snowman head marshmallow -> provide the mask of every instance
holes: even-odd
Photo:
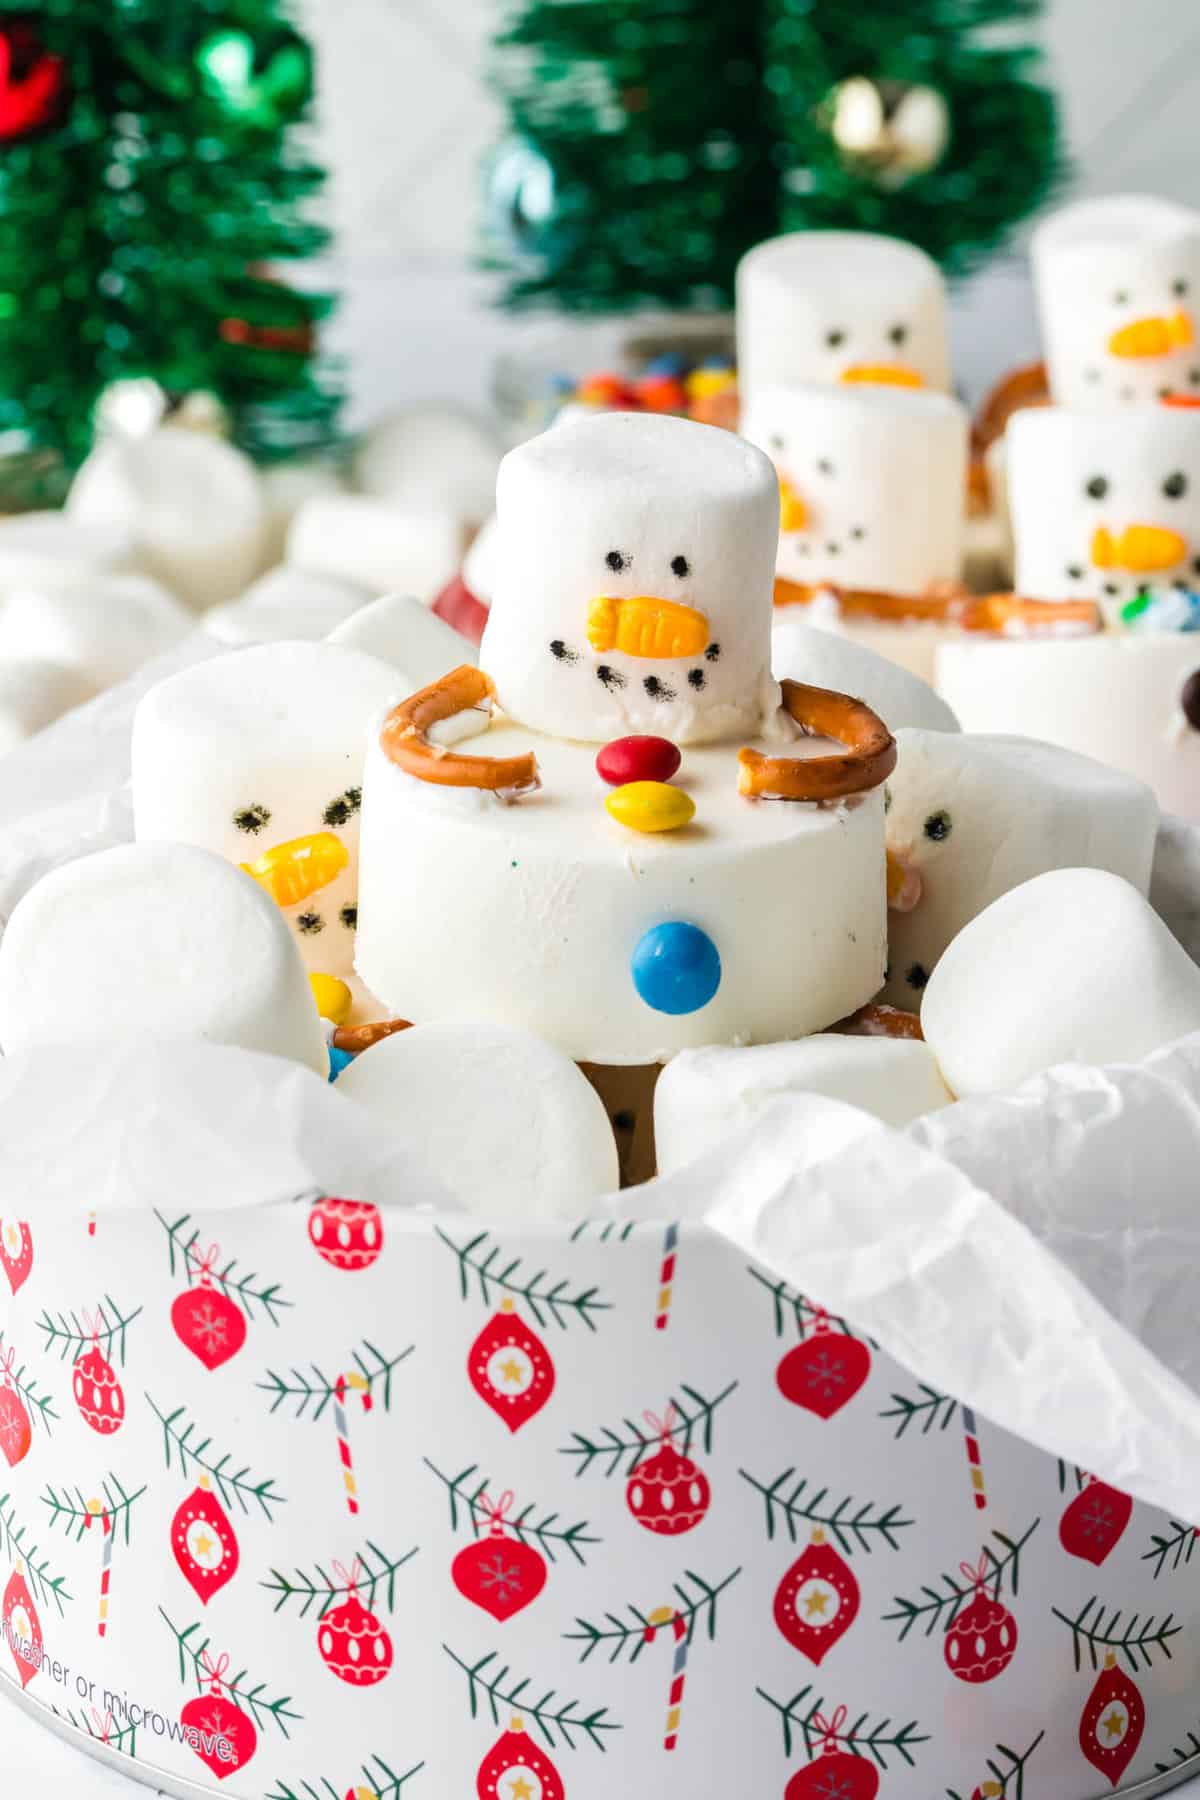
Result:
[[[773,465],[761,451],[733,433],[671,417],[610,412],[559,424],[509,453],[501,465],[497,487],[497,580],[480,656],[506,714],[523,724],[562,738],[601,743],[630,732],[651,732],[681,743],[712,742],[757,730],[779,699],[769,674],[778,491]]]
[[[761,243],[743,258],[737,273],[738,382],[744,398],[752,401],[763,386],[796,383],[861,384],[948,389],[949,373],[944,282],[935,262],[916,246],[885,236],[856,232],[816,231],[790,234]]]
[[[1077,408],[1152,404],[1171,394],[1200,395],[1200,346],[1196,341],[1197,308],[1200,304],[1200,213],[1165,200],[1143,196],[1120,196],[1081,202],[1051,215],[1032,235],[1032,262],[1051,392],[1056,403]]]
[[[1145,587],[1174,584],[1186,588],[1200,587],[1200,412],[1163,407],[1094,413],[1055,407],[1018,412],[1008,427],[1008,483],[1015,541],[1017,590],[1033,599],[1087,598],[1097,600],[1110,617]]]
[[[772,457],[778,472],[781,496],[778,572],[783,579],[803,586],[915,595],[961,574],[964,523],[968,422],[964,408],[949,395],[870,386],[831,387],[799,386],[764,389],[751,398],[743,424],[744,434]]]

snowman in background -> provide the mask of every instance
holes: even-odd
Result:
[[[1200,213],[1166,200],[1145,196],[1118,196],[1080,202],[1052,214],[1032,235],[1032,263],[1051,394],[1056,403],[1080,409],[1153,404],[1171,395],[1200,397],[1200,347],[1196,340],[1196,309],[1200,301]]]

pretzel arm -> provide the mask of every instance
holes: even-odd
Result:
[[[495,687],[485,672],[466,664],[424,688],[395,707],[384,722],[379,741],[386,757],[407,773],[430,784],[519,794],[535,790],[541,782],[533,753],[505,758],[459,754],[429,741],[430,729],[471,709],[489,710],[495,696]]]
[[[815,802],[832,800],[868,791],[880,785],[894,769],[897,757],[896,742],[880,718],[862,702],[841,693],[786,680],[782,683],[783,705],[788,714],[808,734],[834,739],[845,746],[844,753],[806,759],[767,756],[746,747],[739,751],[738,791],[750,798],[774,798]]]

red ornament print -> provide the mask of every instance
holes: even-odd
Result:
[[[864,1758],[841,1748],[839,1735],[847,1717],[847,1708],[840,1705],[828,1721],[819,1712],[813,1715],[812,1724],[826,1735],[818,1759],[793,1775],[786,1788],[784,1800],[876,1800],[879,1790],[879,1775],[873,1764]]]
[[[472,1387],[514,1434],[546,1405],[555,1387],[555,1371],[549,1352],[538,1336],[515,1315],[513,1300],[505,1298],[499,1311],[478,1335],[468,1355],[468,1374]]]
[[[490,1519],[488,1535],[463,1549],[454,1559],[450,1573],[457,1589],[464,1597],[491,1615],[497,1622],[504,1622],[530,1605],[540,1595],[547,1578],[547,1564],[540,1552],[517,1537],[509,1539],[504,1521],[514,1502],[514,1493],[507,1489],[493,1507],[485,1493],[476,1503]]]
[[[10,25],[0,32],[0,141],[14,141],[31,133],[52,120],[65,87],[65,65],[59,57],[45,53],[29,28]],[[13,64],[24,65],[17,74]]]
[[[333,1562],[334,1572],[346,1590],[347,1598],[322,1616],[318,1628],[318,1647],[325,1664],[339,1679],[354,1687],[374,1686],[387,1675],[393,1664],[393,1646],[389,1635],[376,1616],[361,1603],[356,1590],[364,1572],[357,1557],[349,1571],[338,1561]]]
[[[660,1419],[653,1413],[645,1413],[645,1421],[659,1437],[660,1447],[655,1453],[637,1465],[627,1482],[626,1497],[630,1511],[639,1524],[656,1535],[675,1536],[693,1529],[703,1521],[711,1503],[711,1488],[707,1477],[690,1456],[675,1447],[673,1435],[676,1428],[674,1407],[668,1406],[665,1418]]]
[[[125,1417],[125,1401],[122,1387],[114,1369],[99,1347],[99,1337],[106,1324],[101,1309],[95,1315],[85,1312],[83,1316],[85,1328],[92,1339],[91,1347],[83,1352],[74,1364],[72,1384],[76,1405],[85,1422],[99,1435],[110,1436],[120,1429]]]
[[[1085,1487],[1074,1498],[1063,1513],[1059,1528],[1060,1543],[1067,1552],[1097,1566],[1101,1565],[1119,1541],[1131,1517],[1133,1504],[1131,1498],[1089,1474]]]
[[[827,1420],[844,1407],[862,1387],[870,1372],[871,1358],[868,1346],[862,1341],[835,1330],[824,1309],[818,1309],[814,1320],[811,1335],[788,1352],[780,1362],[776,1375],[777,1384],[785,1399]]]
[[[0,1264],[7,1277],[11,1292],[15,1296],[30,1274],[33,1260],[33,1242],[28,1224],[11,1218],[0,1219]]]
[[[218,1780],[223,1780],[246,1766],[254,1756],[257,1746],[257,1731],[250,1717],[239,1708],[231,1697],[222,1692],[223,1680],[229,1666],[229,1655],[223,1653],[215,1663],[205,1650],[200,1659],[210,1685],[208,1694],[195,1697],[182,1708],[180,1723],[192,1748]]]
[[[528,1739],[521,1716],[513,1716],[510,1729],[499,1738],[485,1757],[477,1773],[476,1790],[478,1800],[566,1800],[566,1792],[561,1776],[544,1751]]]
[[[24,1578],[22,1567],[17,1564],[4,1591],[2,1607],[3,1635],[14,1661],[20,1685],[24,1690],[39,1671],[43,1655],[43,1634],[37,1611]]]
[[[955,1617],[945,1633],[944,1655],[947,1666],[958,1679],[973,1685],[979,1685],[995,1679],[1007,1669],[1015,1654],[1018,1638],[1017,1622],[1010,1611],[988,1587],[989,1563],[985,1552],[977,1568],[967,1563],[960,1564],[960,1571],[974,1586],[974,1597]]]
[[[188,1289],[178,1295],[171,1308],[172,1325],[181,1343],[198,1358],[210,1372],[233,1358],[245,1342],[247,1328],[245,1315],[232,1299],[214,1283],[213,1274],[219,1255],[219,1247],[213,1243],[198,1261],[199,1287]]]
[[[0,1373],[3,1377],[3,1385],[0,1389],[0,1447],[10,1467],[16,1466],[29,1451],[32,1433],[30,1416],[16,1387],[15,1369],[15,1350],[9,1345],[0,1357]]]
[[[789,1643],[817,1666],[852,1626],[860,1607],[860,1588],[847,1562],[825,1540],[823,1530],[815,1528],[809,1545],[786,1573],[777,1590],[774,1601],[774,1619],[780,1631]]]
[[[1116,1666],[1115,1654],[1110,1651],[1080,1717],[1079,1734],[1080,1748],[1087,1761],[1116,1788],[1138,1749],[1145,1727],[1145,1706],[1139,1691],[1127,1674]]]
[[[171,1526],[171,1546],[179,1569],[204,1605],[233,1579],[239,1567],[240,1553],[237,1538],[229,1518],[205,1479],[177,1507]]]
[[[383,1247],[383,1226],[380,1211],[372,1204],[328,1196],[317,1201],[310,1210],[308,1217],[308,1234],[312,1244],[324,1261],[342,1271],[360,1271],[370,1267],[377,1259]]]

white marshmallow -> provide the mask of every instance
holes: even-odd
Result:
[[[753,402],[763,387],[779,384],[843,382],[867,377],[918,380],[925,386],[943,390],[949,387],[945,284],[935,262],[916,246],[898,239],[861,232],[806,231],[766,240],[743,257],[737,272],[738,374],[743,399]]]
[[[389,1038],[357,1057],[339,1078],[338,1092],[395,1127],[411,1146],[413,1153],[475,1212],[531,1219],[575,1218],[597,1196],[617,1190],[619,1178],[615,1140],[602,1101],[572,1061],[540,1037],[498,1025],[472,1022],[419,1025]]]
[[[329,1070],[324,1035],[302,965],[279,911],[254,883],[216,856],[182,844],[124,845],[73,861],[47,875],[15,907],[0,946],[0,1045],[7,1056],[44,1045],[197,1037],[292,1059],[325,1076]]]
[[[133,727],[132,784],[137,839],[172,840],[201,846],[239,865],[256,866],[264,857],[281,867],[278,887],[264,870],[267,891],[276,891],[306,965],[315,972],[344,976],[352,967],[357,898],[358,833],[363,764],[369,724],[398,693],[396,670],[372,657],[334,644],[291,642],[248,647],[180,671],[150,689],[138,707]]]
[[[1098,1064],[1136,1060],[1200,1028],[1200,972],[1135,887],[1105,870],[1060,868],[1033,879],[996,900],[960,933],[944,954],[925,992],[922,1019],[925,1035],[951,1091],[960,1097],[1008,1091],[1038,1072],[1067,1061]]]
[[[918,1040],[822,1034],[791,1042],[740,1048],[711,1047],[682,1052],[664,1067],[655,1091],[654,1119],[658,1174],[669,1175],[714,1148],[781,1097],[808,1093],[847,1102],[898,1128],[951,1100],[928,1045]]]
[[[889,852],[920,879],[920,896],[911,910],[889,912],[889,978],[883,998],[900,1007],[920,1007],[923,988],[949,943],[979,913],[1002,894],[1051,868],[1105,868],[1147,893],[1160,811],[1150,789],[1130,777],[1064,750],[1026,739],[902,730],[897,735],[899,761],[888,785],[887,840]]]
[[[960,725],[952,710],[927,682],[872,649],[841,634],[819,628],[794,615],[795,609],[783,608],[778,613],[772,636],[774,673],[779,680],[789,679],[843,692],[865,701],[894,732],[906,726],[932,731],[959,732]]]
[[[1112,614],[1148,583],[1195,582],[1200,571],[1200,411],[1164,407],[1090,413],[1054,407],[1018,411],[1008,426],[1008,486],[1015,541],[1016,590],[1035,599],[1091,598]]]
[[[438,509],[407,510],[391,503],[362,495],[334,494],[313,497],[300,508],[287,535],[287,562],[314,573],[336,577],[359,584],[375,596],[390,590],[410,592],[430,602],[459,565],[464,539],[461,525],[448,510]]]
[[[490,608],[497,583],[500,559],[500,534],[496,514],[492,512],[481,527],[464,556],[461,572],[463,581],[474,597],[484,606]]]
[[[265,465],[259,472],[267,515],[267,533],[263,564],[270,568],[285,559],[287,540],[293,521],[303,505],[312,498],[345,493],[345,484],[339,464],[327,457],[288,458],[282,461]]]
[[[0,519],[0,594],[29,584],[44,589],[52,585],[73,585],[103,574],[131,571],[138,566],[137,550],[131,533],[116,522],[84,523],[54,511],[41,511]]]
[[[263,565],[268,521],[259,477],[249,459],[225,442],[189,431],[164,428],[135,439],[112,437],[101,442],[84,462],[70,489],[66,509],[70,519],[84,524],[119,525],[132,534],[144,566],[194,608],[201,609],[241,594]]]
[[[370,597],[363,587],[327,576],[316,575],[290,565],[276,567],[255,581],[239,599],[209,610],[204,619],[204,628],[224,643],[236,646],[280,640],[323,640],[364,606]]]
[[[496,475],[501,453],[494,435],[469,414],[440,407],[424,407],[386,417],[368,430],[355,458],[354,474],[361,491],[414,512],[448,512],[465,527],[479,526],[493,511]]]
[[[0,756],[5,754],[76,706],[91,697],[92,690],[76,671],[54,663],[28,659],[0,657]]]
[[[769,672],[777,487],[768,458],[733,433],[675,418],[613,412],[557,426],[511,451],[501,466],[497,490],[501,567],[479,658],[509,715],[534,729],[600,743],[630,732],[652,732],[686,745],[757,731],[778,700]],[[657,654],[673,637],[681,651]]]
[[[1134,195],[1083,200],[1051,214],[1031,235],[1032,264],[1051,390],[1056,403],[1078,408],[1155,404],[1163,392],[1195,393],[1200,386],[1200,350],[1195,341],[1200,280],[1200,212],[1157,197]]]
[[[411,596],[397,594],[384,596],[355,613],[329,634],[329,641],[368,653],[394,666],[407,690],[414,691],[463,664],[477,664],[478,648]]]
[[[182,603],[156,581],[143,575],[98,575],[73,585],[35,584],[11,591],[0,610],[0,659],[11,656],[44,660],[70,670],[78,677],[82,699],[98,694],[181,642],[194,627],[194,617]]]

